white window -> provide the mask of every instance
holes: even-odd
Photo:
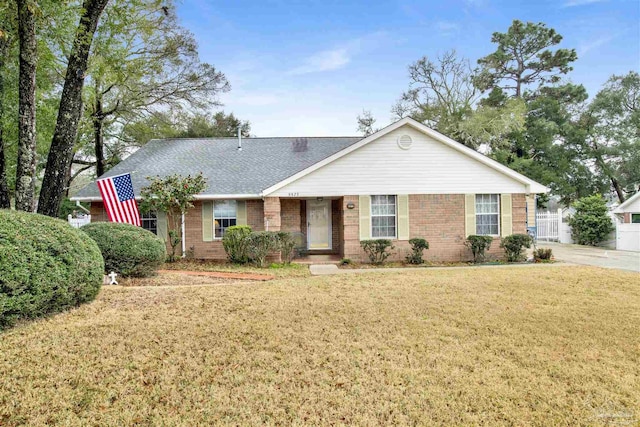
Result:
[[[371,196],[371,234],[372,238],[396,238],[396,195],[377,195],[375,196]]]
[[[224,235],[226,229],[231,226],[235,226],[237,218],[236,213],[236,200],[218,200],[214,202],[214,232],[215,238],[221,239]]]
[[[476,194],[476,235],[499,235],[499,219],[500,215],[499,206],[499,194]]]
[[[157,235],[158,234],[157,225],[157,215],[155,211],[151,211],[146,213],[141,213],[141,224],[142,228],[151,232]]]

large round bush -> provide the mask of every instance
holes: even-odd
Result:
[[[19,318],[34,318],[49,313],[58,312],[94,299],[98,292],[103,280],[103,260],[99,249],[95,242],[84,233],[71,227],[64,221],[36,214],[6,210],[0,210],[0,330],[13,325]]]
[[[142,228],[127,224],[99,222],[88,224],[80,229],[87,233],[98,245],[104,259],[106,273],[114,271],[123,277],[145,277],[153,275],[166,258],[166,247],[164,241],[152,233]]]

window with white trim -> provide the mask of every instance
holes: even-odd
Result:
[[[500,217],[499,198],[499,194],[476,194],[475,208],[476,210],[476,235],[499,235],[499,223]]]
[[[157,214],[154,210],[146,213],[141,213],[141,226],[142,228],[151,232],[157,235],[158,234],[157,219]]]
[[[214,234],[215,238],[220,239],[224,236],[224,232],[228,227],[236,225],[237,218],[236,201],[234,200],[217,200],[213,202],[214,204]]]
[[[396,214],[397,210],[396,205],[396,195],[376,195],[371,197],[371,234],[372,238],[396,238],[397,220]]]
[[[640,223],[640,213],[634,213],[632,214],[631,215],[631,223]]]

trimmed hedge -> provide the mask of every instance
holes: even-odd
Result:
[[[388,257],[392,254],[391,251],[394,247],[390,239],[374,239],[372,240],[364,240],[360,242],[362,248],[370,259],[371,263],[379,265],[384,263]]]
[[[279,246],[278,232],[268,231],[261,231],[257,232],[252,232],[246,237],[250,258],[261,268],[266,266],[266,259],[269,254],[270,253],[279,249],[278,244]]]
[[[478,263],[484,261],[485,257],[485,252],[489,250],[493,239],[491,236],[481,235],[469,235],[463,244],[470,249],[472,253],[474,263]]]
[[[69,226],[65,221],[31,213],[6,210],[0,210],[0,330],[12,326],[18,319],[29,319],[65,310],[93,300],[98,293],[103,281],[104,264],[100,251],[95,242],[82,232]]]
[[[518,262],[526,260],[526,255],[524,251],[525,248],[530,248],[533,241],[531,236],[527,234],[513,234],[503,238],[501,242],[500,247],[505,249],[505,254],[508,262]]]
[[[104,222],[96,222],[84,226],[80,229],[90,236],[97,244],[103,256],[105,272],[114,271],[122,277],[147,277],[153,275],[166,259],[167,254],[164,241],[152,233],[139,227],[128,224]]]
[[[247,237],[251,234],[252,230],[250,226],[243,225],[234,226],[228,227],[225,231],[222,241],[223,246],[230,262],[241,264],[245,264],[249,262],[249,250]]]

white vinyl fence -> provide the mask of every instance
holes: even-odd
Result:
[[[536,234],[537,240],[552,241],[560,241],[560,225],[562,218],[561,209],[555,212],[545,211],[540,211],[536,213]]]
[[[640,224],[634,223],[618,223],[616,229],[616,248],[619,250],[640,252]]]
[[[86,215],[82,217],[73,218],[72,215],[68,215],[68,221],[71,226],[75,228],[79,228],[91,222],[91,215]]]

